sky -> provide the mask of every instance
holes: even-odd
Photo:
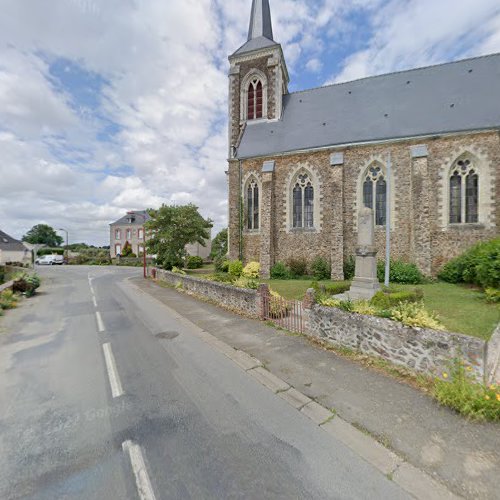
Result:
[[[0,229],[19,239],[35,224],[44,223],[69,230],[70,241],[109,245],[109,224],[131,209],[158,208],[162,204],[196,203],[203,215],[214,220],[213,235],[227,224],[227,57],[246,41],[251,4],[250,0],[0,0]],[[282,44],[291,79],[290,92],[332,83],[500,51],[500,3],[496,0],[270,0],[275,40]]]

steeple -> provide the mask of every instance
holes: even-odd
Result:
[[[253,0],[251,14],[248,37],[248,41],[261,37],[264,37],[270,40],[273,40],[273,33],[269,0]]]

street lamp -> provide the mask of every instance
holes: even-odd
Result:
[[[59,228],[59,231],[64,231],[66,235],[66,259],[65,263],[68,264],[69,260],[69,252],[68,247],[69,235],[67,230],[63,228]]]

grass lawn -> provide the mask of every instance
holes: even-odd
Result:
[[[430,284],[418,285],[418,287],[424,289],[424,302],[427,309],[436,313],[446,329],[452,332],[462,333],[488,340],[500,319],[500,306],[496,304],[489,304],[485,302],[482,293],[466,286],[438,282]],[[294,299],[301,300],[313,280],[312,278],[299,280],[262,280],[271,286],[271,288],[287,299]],[[415,289],[416,285],[397,285],[406,289]],[[325,284],[334,283],[331,281],[324,281]]]
[[[448,331],[475,336],[485,340],[489,339],[500,319],[500,305],[486,303],[481,292],[463,285],[457,285],[441,282],[431,284],[417,285],[424,290],[424,302],[427,309],[435,312]],[[400,285],[404,288],[414,288],[414,285]]]
[[[189,275],[196,276],[202,274],[200,275],[207,274],[212,274],[215,272],[215,268],[214,264],[204,264],[201,268],[197,269],[184,269],[185,272]]]

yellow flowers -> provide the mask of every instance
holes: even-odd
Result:
[[[485,397],[485,400],[490,400],[490,396],[489,395],[485,395],[484,399]]]
[[[500,403],[500,394],[497,393],[496,396],[497,401],[499,401]]]
[[[466,369],[466,370],[470,372],[471,370],[472,372],[472,367],[471,366],[467,366]]]
[[[496,389],[496,385],[495,384],[491,384],[489,387],[489,389],[494,391]]]
[[[448,375],[445,371],[442,375],[444,379],[445,377],[445,379],[448,378]]]

